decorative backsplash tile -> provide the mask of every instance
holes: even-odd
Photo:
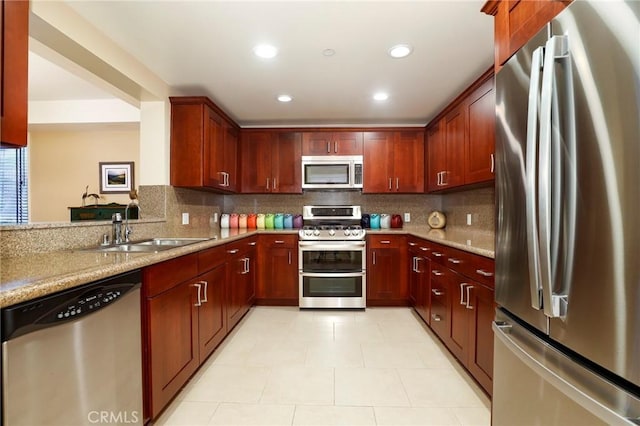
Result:
[[[468,228],[470,230],[480,230],[484,231],[495,232],[495,191],[493,186],[489,187],[467,190],[459,192],[448,193],[443,196],[442,208],[447,217],[447,226]],[[471,214],[472,225],[467,225],[467,214]]]

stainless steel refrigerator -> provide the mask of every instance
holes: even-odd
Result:
[[[640,424],[640,1],[586,1],[576,0],[515,54],[496,75],[496,114],[497,118],[496,165],[497,232],[496,251],[496,302],[494,380],[492,417],[493,425],[561,425]]]

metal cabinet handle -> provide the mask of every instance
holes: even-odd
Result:
[[[194,286],[197,287],[197,301],[195,305],[196,307],[200,307],[202,305],[201,294],[200,295],[201,288],[201,284],[199,283],[195,283]]]
[[[334,141],[334,153],[337,153],[338,151],[338,142],[336,141]]]
[[[396,177],[396,190],[399,190],[399,179],[400,178]]]
[[[443,319],[439,316],[441,315],[433,314],[431,316],[432,320],[438,322],[442,320]]]
[[[272,186],[272,190],[276,191],[277,189],[277,183],[276,178],[272,178],[273,183]]]
[[[389,240],[382,240],[381,239],[380,244],[389,244],[392,242]]]
[[[437,175],[437,181],[436,186],[441,186],[441,172],[438,172]]]
[[[416,272],[418,273],[422,273],[422,271],[420,269],[420,263],[423,259],[419,257],[416,257]]]
[[[444,273],[438,270],[433,270],[432,273],[433,275],[438,276],[443,276],[444,274]]]
[[[290,249],[288,252],[288,264],[291,265],[292,263],[292,253]]]
[[[376,251],[372,251],[372,262],[375,266],[376,262]]]
[[[461,283],[460,286],[460,302],[458,302],[462,305],[467,305],[467,302],[465,302],[464,297],[465,292],[464,291],[464,287],[468,285],[468,283]]]
[[[389,190],[392,190],[392,179],[390,176],[389,181]]]
[[[436,296],[440,296],[444,295],[444,292],[440,290],[436,289],[432,289],[432,293]]]
[[[493,173],[495,172],[495,156],[492,152],[492,154],[490,154],[491,162],[491,167],[490,172]]]
[[[412,256],[412,271],[414,272],[418,272],[417,269],[417,262],[418,258],[414,256],[413,258]]]
[[[331,151],[331,146],[330,146],[331,144],[329,140],[327,143],[327,153],[330,153]]]
[[[421,247],[419,248],[423,251],[428,251],[431,249],[427,247]]]
[[[449,258],[448,261],[454,264],[460,264],[462,261],[458,259],[453,258]]]
[[[449,184],[445,181],[445,176],[450,172],[448,171],[443,171],[442,174],[442,178],[441,183],[442,181],[442,186],[445,186]]]
[[[274,243],[277,244],[283,244],[284,242],[284,240],[275,240]]]
[[[247,244],[250,246],[255,246],[257,243],[254,241],[250,242]]]
[[[199,282],[204,285],[202,303],[204,303],[208,302],[207,291],[208,293],[208,282],[205,280]]]
[[[269,190],[270,189],[270,185],[269,184],[270,180],[268,177],[266,180],[266,190]]]
[[[227,172],[225,172],[226,176],[226,185],[227,187],[230,186],[230,174]]]
[[[410,242],[408,244],[413,247],[414,246],[418,245],[416,244],[418,243]]]
[[[234,254],[238,253],[239,249],[234,249],[232,250],[228,250],[227,253],[232,254]]]
[[[473,308],[473,307],[470,303],[470,290],[474,288],[474,286],[470,285],[466,287],[466,299],[467,297],[466,304],[466,308],[472,310]]]
[[[494,274],[490,272],[486,271],[482,269],[477,269],[476,272],[477,273],[482,276],[487,277],[492,277]]]
[[[437,257],[441,257],[445,255],[442,253],[433,251],[432,254]]]
[[[250,272],[249,265],[250,258],[244,258],[242,259],[241,259],[243,263],[243,270],[242,270],[241,274],[246,274]]]

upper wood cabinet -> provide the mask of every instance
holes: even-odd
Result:
[[[302,155],[308,156],[329,155],[363,155],[363,132],[339,131],[334,132],[304,132],[302,136]]]
[[[171,97],[171,147],[170,170],[171,185],[182,187],[201,188],[226,192],[235,192],[238,184],[237,161],[238,127],[218,108],[207,97]]]
[[[424,131],[392,131],[364,132],[364,172],[363,193],[419,193],[424,192]]]
[[[495,118],[495,99],[493,87],[493,70],[489,70],[427,126],[427,147],[426,152],[427,174],[427,186],[428,192],[441,191],[473,184],[494,181]]]
[[[495,55],[495,71],[497,72],[504,63],[533,36],[561,11],[570,4],[572,0],[490,0],[482,7],[482,12],[495,16],[494,33]]]
[[[240,147],[241,169],[241,193],[302,193],[301,178],[301,134],[297,132],[285,132],[242,130],[241,135]]]
[[[10,1],[2,0],[0,8],[0,81],[1,88],[0,93],[0,141],[2,146],[22,147],[27,145],[28,67],[29,6],[29,1]]]

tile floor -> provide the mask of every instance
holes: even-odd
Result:
[[[254,307],[201,368],[157,421],[155,425],[350,425],[490,425],[490,401],[410,308],[369,308],[364,311],[346,311],[304,310],[282,307]]]

